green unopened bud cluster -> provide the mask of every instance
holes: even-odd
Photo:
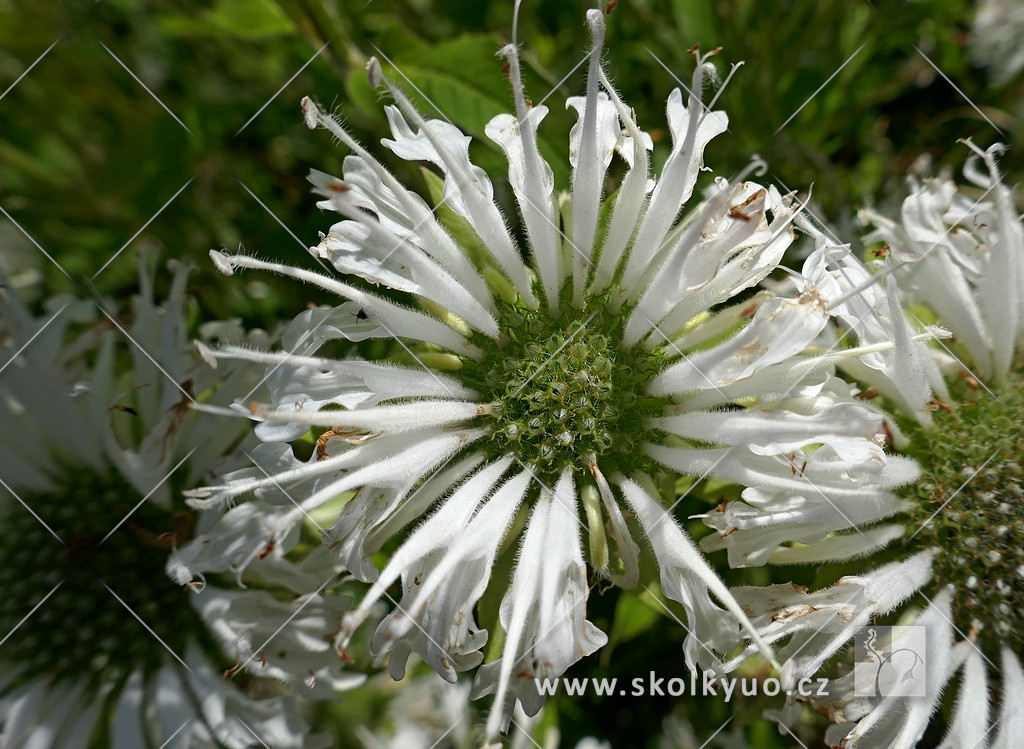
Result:
[[[157,637],[174,653],[185,654],[185,639],[199,631],[197,616],[182,589],[172,583],[163,572],[168,551],[165,543],[173,521],[170,514],[145,503],[132,514],[140,494],[122,479],[69,469],[57,482],[54,490],[21,495],[27,508],[13,500],[6,504],[0,523],[0,631],[10,634],[0,648],[0,658],[18,667],[25,679],[45,674],[75,680],[85,677],[97,684],[119,680],[138,668],[151,672],[166,654]],[[130,513],[128,520],[106,537]]]
[[[1024,380],[1019,374],[1009,387],[997,392],[998,399],[984,391],[970,391],[965,386],[957,394],[961,401],[951,412],[937,411],[935,430],[912,435],[922,448],[917,456],[922,463],[923,477],[908,491],[919,507],[907,531],[908,538],[956,492],[956,496],[919,531],[911,543],[920,547],[938,549],[933,564],[935,586],[955,585],[954,624],[967,637],[974,631],[984,652],[996,663],[1000,648],[1005,645],[1020,653],[1024,644],[1024,437]]]
[[[624,352],[620,345],[623,315],[606,311],[603,299],[596,299],[579,311],[566,305],[558,318],[552,318],[543,310],[529,310],[515,304],[501,304],[499,324],[504,336],[497,346],[491,341],[473,341],[487,352],[482,362],[467,364],[462,374],[467,385],[477,390],[483,401],[495,404],[493,430],[485,446],[491,459],[512,453],[550,487],[566,466],[575,472],[585,469],[590,460],[596,460],[605,473],[635,470],[644,460],[639,447],[648,439],[645,418],[662,412],[667,401],[645,395],[644,389],[662,367],[661,356],[638,347]]]

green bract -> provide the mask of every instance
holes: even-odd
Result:
[[[1012,385],[998,392],[998,399],[987,392],[964,389],[959,405],[935,413],[936,430],[911,434],[914,443],[921,447],[917,456],[922,466],[922,479],[907,489],[907,496],[918,504],[906,531],[911,544],[938,549],[933,561],[933,589],[955,581],[954,623],[965,636],[976,631],[981,648],[994,659],[1004,644],[1019,650],[1024,629],[1024,548],[1019,544],[1024,535],[1024,428],[1024,379],[1019,372],[1011,374]]]
[[[188,640],[204,629],[185,592],[164,575],[165,558],[174,538],[172,514],[146,504],[131,512],[139,495],[123,478],[86,471],[65,472],[61,492],[39,492],[22,496],[25,506],[11,503],[0,518],[3,541],[0,546],[0,630],[11,633],[0,648],[4,660],[21,665],[24,679],[46,672],[67,680],[86,678],[95,685],[119,682],[140,667],[151,674],[162,665],[165,655],[156,638],[174,652],[184,652]],[[45,600],[28,623],[18,626],[25,614]]]

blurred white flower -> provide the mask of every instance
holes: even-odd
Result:
[[[370,681],[369,686],[389,699],[383,720],[371,729],[362,725],[356,727],[356,733],[365,749],[473,749],[480,746],[483,718],[473,708],[470,699],[471,684],[463,681],[452,686],[435,674],[410,676],[399,682]],[[556,725],[543,726],[543,710],[535,716],[527,716],[518,705],[512,719],[514,725],[506,742],[507,749],[556,749],[563,745]],[[588,736],[575,744],[575,749],[611,749],[607,743]]]
[[[969,51],[975,64],[989,69],[989,74],[993,83],[1000,86],[1010,83],[1024,68],[1024,47],[1020,43],[1024,30],[1024,5],[1017,0],[979,0],[968,42]]]
[[[214,477],[217,466],[231,457],[243,434],[191,411],[193,398],[229,401],[253,386],[252,374],[238,369],[216,373],[201,363],[188,340],[185,319],[187,270],[175,268],[168,300],[160,306],[153,301],[153,272],[142,267],[140,292],[126,316],[101,318],[96,303],[64,296],[48,300],[44,317],[35,318],[10,292],[0,292],[0,584],[0,747],[81,747],[101,744],[121,749],[176,747],[323,746],[323,740],[310,737],[295,702],[247,677],[234,682],[219,673],[235,653],[221,654],[211,638],[249,614],[262,628],[281,626],[297,607],[281,601],[267,611],[253,611],[269,593],[242,592],[227,606],[193,606],[190,595],[164,576],[164,563],[171,548],[190,536],[190,517],[180,498],[180,489]],[[286,627],[274,642],[289,641],[294,627]],[[268,651],[267,662],[275,665],[277,648]],[[322,638],[330,628],[321,625],[316,634]]]

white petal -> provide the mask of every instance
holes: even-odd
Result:
[[[521,123],[511,114],[500,114],[491,119],[484,130],[487,136],[501,147],[509,164],[508,177],[519,206],[541,282],[551,310],[557,309],[557,300],[562,272],[559,266],[559,232],[553,204],[554,180],[551,168],[538,152],[536,146],[536,129],[549,110],[542,105],[528,110],[525,122]]]
[[[797,299],[771,299],[759,308],[748,326],[726,342],[687,357],[663,371],[652,381],[648,391],[655,395],[677,394],[695,390],[713,389],[748,378],[760,370],[788,359],[808,346],[828,322],[828,315],[817,297],[803,296]]]
[[[1002,702],[998,722],[998,731],[991,749],[1013,749],[1024,745],[1024,672],[1016,655],[1005,646],[1002,651]]]
[[[988,719],[989,715],[988,706],[989,701],[986,674],[986,665],[974,643],[960,643],[957,648],[963,647],[964,656],[963,673],[952,724],[939,749],[965,749],[973,747],[980,749],[987,749]]]
[[[493,739],[507,727],[516,698],[521,702],[526,713],[532,715],[538,712],[544,700],[535,686],[534,679],[560,677],[573,663],[604,645],[608,638],[586,618],[587,580],[579,539],[580,520],[570,472],[567,468],[559,478],[553,494],[544,487],[532,513],[523,541],[512,584],[501,605],[500,615],[506,638],[500,659],[479,669],[474,688],[475,697],[495,691],[495,698],[487,724],[487,737]]]
[[[344,174],[357,199],[362,197],[365,205],[376,213],[381,221],[389,225],[393,231],[401,236],[416,235],[419,244],[428,254],[439,262],[483,304],[491,310],[493,301],[482,279],[466,255],[442,227],[426,202],[418,195],[404,186],[364,148],[350,136],[334,117],[326,115],[307,97],[302,102],[305,113],[316,124],[322,125],[356,154],[345,159]],[[313,170],[309,180],[322,185],[324,175]]]
[[[386,107],[386,113],[392,130],[393,140],[385,139],[381,142],[401,158],[409,160],[424,160],[434,164],[443,170],[445,178],[444,196],[449,206],[468,220],[489,251],[525,299],[533,299],[524,265],[493,199],[493,187],[485,171],[471,162],[469,156],[470,138],[448,123],[436,120],[425,120],[415,110],[404,95],[392,87],[392,92],[402,111],[395,107]],[[416,124],[417,130],[413,130],[405,119],[407,115]]]
[[[629,170],[620,184],[613,208],[608,230],[600,254],[591,292],[601,293],[611,280],[635,232],[648,192],[648,152],[653,149],[653,143],[649,135],[639,130],[633,118],[601,70],[602,84],[614,105],[627,133],[620,142],[620,150],[629,165]]]
[[[497,337],[497,325],[492,314],[474,295],[409,239],[395,235],[381,224],[353,208],[342,213],[359,218],[337,223],[311,252],[327,260],[342,273],[357,275],[373,283],[420,296],[444,307],[488,336]]]
[[[524,471],[496,489],[476,515],[448,548],[438,549],[423,559],[439,558],[436,564],[411,565],[403,575],[403,596],[398,606],[379,626],[373,640],[374,652],[388,652],[401,641],[407,643],[433,666],[436,672],[450,678],[454,677],[453,664],[459,671],[474,667],[483,659],[477,651],[484,645],[487,633],[477,630],[474,620],[474,609],[487,586],[498,550],[532,480],[531,474]],[[464,657],[471,653],[476,656],[471,659]]]
[[[506,457],[484,467],[447,497],[433,513],[417,527],[391,556],[388,563],[355,610],[345,616],[342,630],[338,637],[339,647],[344,647],[354,631],[368,616],[374,603],[386,594],[387,589],[407,568],[432,551],[448,545],[459,533],[463,533],[470,519],[479,505],[490,493],[511,462],[512,457]],[[454,680],[454,674],[450,674],[450,680]]]
[[[125,684],[118,699],[114,717],[112,741],[113,749],[135,749],[146,745],[145,722],[143,703],[144,695],[142,671],[134,671]]]
[[[299,279],[349,299],[359,304],[365,315],[372,319],[392,337],[404,337],[436,344],[459,354],[481,357],[482,353],[461,335],[437,319],[322,275],[277,263],[271,263],[240,255],[230,256],[218,251],[211,251],[211,255],[222,265],[232,269],[240,267],[260,269]]]
[[[696,650],[698,644],[716,661],[715,654],[707,651],[708,645],[724,653],[735,648],[738,631],[730,617],[713,605],[707,597],[708,590],[721,602],[769,660],[774,661],[774,654],[770,646],[764,641],[727,588],[674,519],[635,481],[618,476],[616,480],[651,544],[657,558],[661,573],[662,592],[685,606],[690,620],[691,631],[687,638],[688,647],[687,658],[688,666],[694,670],[696,662],[708,663],[708,657]]]
[[[342,564],[363,582],[374,582],[379,573],[371,557],[378,552],[385,541],[410,522],[421,517],[433,503],[477,468],[484,458],[482,454],[475,454],[458,461],[437,472],[413,491],[407,493],[373,487],[364,487],[358,490],[353,498],[344,506],[330,529],[322,533],[323,540]]]
[[[703,165],[703,151],[709,141],[726,130],[728,126],[728,117],[722,112],[712,112],[705,114],[699,97],[705,76],[709,75],[709,67],[700,64],[694,74],[692,92],[687,107],[683,105],[680,90],[675,88],[668,98],[667,113],[673,140],[673,149],[662,171],[661,178],[653,193],[648,209],[641,223],[624,273],[622,285],[630,289],[646,269],[650,260],[656,256],[681,206],[689,200],[699,172]]]

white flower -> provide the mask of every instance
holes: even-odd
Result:
[[[923,737],[942,694],[959,675],[959,698],[942,747],[953,749],[1019,746],[1024,739],[1024,693],[1020,688],[1024,630],[1024,552],[1018,543],[1024,532],[1024,442],[1024,371],[1021,360],[1021,313],[1024,296],[1024,224],[1015,212],[1012,193],[1002,182],[994,160],[1001,146],[982,151],[968,141],[967,145],[987,163],[988,175],[981,175],[972,156],[964,173],[985,192],[970,200],[949,180],[910,181],[911,195],[904,201],[900,222],[870,211],[864,214],[877,228],[866,240],[887,242],[876,276],[850,277],[855,289],[896,274],[921,315],[935,317],[955,334],[939,357],[955,364],[950,381],[935,387],[944,400],[924,419],[912,395],[936,381],[930,358],[905,348],[903,387],[878,388],[906,428],[898,444],[909,456],[880,455],[881,464],[905,466],[904,484],[920,465],[920,480],[904,487],[892,513],[872,518],[856,495],[832,494],[833,510],[851,519],[852,531],[806,548],[797,532],[812,514],[786,497],[775,497],[731,513],[744,528],[770,527],[778,533],[759,543],[749,537],[719,542],[730,548],[731,562],[849,560],[847,543],[874,554],[870,539],[903,540],[903,548],[888,551],[883,565],[862,574],[848,575],[825,590],[809,591],[791,586],[733,589],[733,593],[796,678],[809,677],[844,648],[857,631],[877,617],[903,614],[905,622],[924,625],[927,648],[926,698],[867,698],[853,691],[854,676],[832,680],[827,698],[810,698],[815,709],[841,725],[829,731],[832,745],[912,747]],[[890,285],[889,325],[896,330],[906,326]],[[989,695],[1002,692],[999,716]],[[865,369],[850,368],[850,373],[871,381]],[[782,716],[794,719],[795,703]]]
[[[715,471],[747,486],[740,499],[724,503],[700,517],[719,534],[703,538],[702,547],[708,551],[727,549],[731,567],[809,563],[856,558],[885,547],[904,533],[902,523],[883,522],[910,507],[895,492],[918,477],[919,471],[913,459],[885,453],[887,441],[903,441],[895,421],[859,396],[858,390],[835,376],[835,367],[861,373],[919,420],[929,424],[932,416],[924,410],[934,373],[920,339],[939,335],[933,330],[915,337],[904,319],[898,300],[865,284],[870,278],[864,266],[851,255],[848,247],[830,244],[823,235],[806,226],[816,237],[817,248],[808,257],[796,282],[807,293],[815,293],[835,316],[834,321],[846,329],[840,336],[831,324],[817,342],[819,355],[790,357],[724,392],[738,399],[762,391],[787,393],[788,397],[759,406],[754,413],[739,413],[723,424],[713,424],[707,417],[691,434],[714,430],[725,439],[749,442],[748,452],[731,451]]]
[[[971,57],[976,65],[987,67],[993,83],[1000,86],[1010,83],[1024,68],[1024,50],[1019,42],[1024,29],[1024,6],[1014,0],[979,0],[968,44]]]
[[[904,561],[885,565],[864,575],[844,577],[828,588],[810,592],[805,588],[791,584],[781,584],[764,587],[736,587],[732,592],[752,615],[752,620],[770,643],[789,638],[779,652],[796,680],[814,676],[825,661],[833,656],[852,639],[853,635],[874,617],[889,613],[919,590],[930,579],[932,570],[932,554],[925,550]],[[736,667],[748,654],[737,655],[726,668]]]
[[[968,351],[979,377],[1003,384],[1015,363],[1014,357],[1024,346],[1024,230],[1016,210],[1011,190],[1002,182],[995,158],[1006,148],[998,143],[983,151],[969,140],[964,141],[973,152],[963,171],[968,180],[985,191],[980,198],[969,197],[948,179],[909,180],[911,194],[904,201],[899,222],[869,210],[863,212],[864,219],[877,228],[865,237],[866,242],[884,241],[890,249],[890,261],[910,298],[930,306]],[[975,163],[978,157],[983,159],[989,173],[980,172]]]
[[[923,736],[946,691],[959,673],[960,680],[953,717],[939,749],[1011,749],[1021,746],[1024,736],[1024,678],[1018,654],[1005,646],[993,661],[971,639],[956,641],[953,619],[953,585],[941,590],[922,612],[905,623],[922,627],[925,635],[923,673],[913,674],[925,682],[927,692],[921,697],[891,696],[866,697],[856,691],[856,672],[828,682],[826,696],[812,696],[810,701],[814,709],[834,722],[826,735],[828,744],[851,749],[884,746],[894,749],[908,749],[917,745]],[[919,628],[902,629],[889,647],[889,653],[913,647],[915,653],[922,650],[920,642],[911,643],[900,638],[920,638]],[[999,671],[1002,683],[1000,706],[996,711],[991,704],[989,679],[986,674],[990,669]],[[872,573],[873,583],[880,584],[882,579]]]
[[[900,508],[887,489],[907,476],[889,477],[873,438],[881,427],[851,402],[839,427],[815,412],[837,361],[893,347],[893,340],[816,356],[797,356],[817,341],[831,318],[826,301],[812,282],[802,279],[793,298],[744,294],[776,269],[793,236],[794,202],[742,177],[714,182],[704,203],[679,220],[703,167],[703,147],[728,126],[725,114],[705,107],[699,96],[714,71],[708,55],[699,55],[688,100],[676,89],[666,103],[673,147],[656,182],[649,173],[650,137],[641,130],[600,67],[605,18],[595,10],[587,16],[594,38],[585,96],[568,100],[579,118],[570,135],[571,193],[555,196],[551,170],[538,151],[536,132],[548,109],[526,102],[515,43],[504,48],[517,111],[495,117],[485,131],[504,151],[529,250],[528,263],[502,215],[489,176],[470,161],[469,138],[447,121],[425,118],[371,60],[370,81],[386,84],[396,103],[386,109],[393,137],[383,143],[401,159],[429,162],[443,175],[427,174],[428,185],[447,205],[435,213],[331,118],[304,99],[307,125],[326,128],[349,149],[342,180],[315,171],[310,178],[326,207],[344,216],[311,252],[343,273],[402,293],[383,296],[360,283],[244,256],[210,253],[222,272],[259,268],[300,279],[347,300],[332,310],[309,311],[293,323],[280,354],[225,346],[205,352],[213,360],[248,360],[270,366],[271,402],[237,404],[234,411],[257,419],[268,476],[250,475],[193,492],[193,506],[220,507],[249,492],[284,503],[286,493],[300,502],[269,519],[247,555],[276,544],[305,515],[356,489],[323,539],[346,567],[373,586],[345,620],[337,644],[341,650],[375,604],[401,579],[400,598],[373,638],[397,679],[414,651],[448,681],[482,663],[488,634],[475,616],[498,565],[513,567],[497,621],[504,633],[500,657],[478,669],[475,692],[496,694],[486,738],[496,739],[517,699],[532,713],[541,707],[533,677],[556,677],[607,639],[585,616],[592,571],[628,588],[639,583],[637,531],[647,538],[661,567],[661,591],[684,606],[692,632],[683,648],[688,665],[715,664],[738,644],[741,630],[757,645],[761,638],[669,510],[677,476],[718,475],[767,493],[811,486],[790,463],[795,450],[827,442],[807,471],[845,487],[848,474],[884,475],[879,487],[863,480],[853,488],[880,518]],[[325,340],[396,337],[399,361],[339,360],[316,354]],[[312,426],[316,446],[309,460],[298,459],[282,441],[299,438]],[[603,196],[606,171],[617,153],[626,172],[615,195]],[[371,559],[395,536],[402,538],[380,573]]]
[[[186,269],[175,267],[169,299],[161,306],[154,304],[151,271],[142,267],[140,292],[127,319],[101,318],[93,301],[62,297],[48,301],[45,316],[36,319],[9,293],[0,294],[0,475],[4,492],[0,510],[0,716],[0,747],[77,747],[101,743],[121,749],[153,747],[247,747],[261,742],[278,747],[323,746],[321,739],[306,736],[307,727],[294,701],[247,679],[235,683],[219,673],[232,662],[215,648],[210,637],[248,615],[262,630],[280,627],[298,607],[284,601],[266,605],[258,592],[235,593],[229,606],[216,606],[211,593],[195,608],[188,593],[163,576],[168,550],[189,536],[188,514],[177,495],[182,488],[210,478],[240,440],[240,432],[198,417],[189,407],[192,398],[233,399],[253,385],[251,374],[237,369],[213,373],[192,352],[185,325]],[[298,633],[323,637],[330,628],[325,621],[305,630]],[[292,642],[297,628],[289,625],[274,642]],[[256,700],[253,689],[271,698]],[[266,660],[276,666],[274,649]]]
[[[469,700],[470,685],[467,681],[451,685],[435,674],[408,676],[400,682],[371,681],[369,686],[389,699],[384,719],[372,728],[362,725],[356,725],[355,733],[366,749],[432,749],[441,745],[453,749],[472,749],[480,746],[481,716],[474,710]],[[562,744],[557,726],[545,720],[543,712],[531,717],[518,706],[513,717],[514,724],[507,743],[508,749],[555,749]],[[586,736],[575,744],[575,749],[610,749],[608,744]]]

